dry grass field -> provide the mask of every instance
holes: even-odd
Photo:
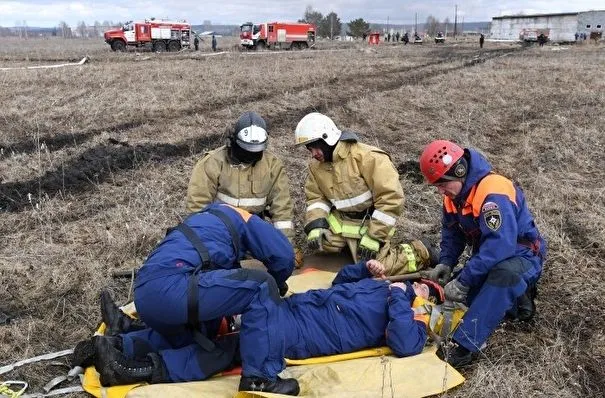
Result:
[[[319,44],[316,50],[278,53],[239,53],[234,42],[223,38],[218,45],[229,53],[212,56],[203,42],[203,51],[172,54],[135,53],[115,54],[101,41],[36,40],[4,42],[0,50],[0,67],[28,66],[91,58],[85,66],[59,69],[0,71],[0,308],[14,316],[13,323],[0,327],[0,366],[31,356],[72,347],[76,342],[89,336],[99,320],[98,293],[108,286],[121,303],[129,300],[129,280],[111,278],[113,270],[137,267],[165,232],[186,214],[184,200],[190,171],[203,152],[224,143],[224,133],[242,111],[255,110],[265,117],[270,127],[270,148],[285,161],[297,210],[296,223],[302,242],[303,186],[309,156],[304,149],[293,147],[293,130],[302,116],[315,110],[329,114],[338,125],[358,132],[364,141],[389,151],[400,173],[406,197],[405,213],[397,236],[405,239],[423,235],[436,243],[439,238],[440,200],[435,190],[422,183],[417,161],[424,144],[442,137],[482,150],[499,170],[520,183],[550,248],[539,290],[539,313],[533,324],[506,324],[496,331],[480,359],[464,372],[468,382],[446,395],[450,397],[596,397],[605,395],[605,259],[605,46],[531,47],[487,42],[482,51],[475,42],[399,46],[385,45],[370,49],[362,44]],[[27,380],[35,391],[62,371],[43,363],[20,368],[1,378]]]

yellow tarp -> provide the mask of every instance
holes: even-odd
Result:
[[[300,360],[286,360],[289,366],[280,376],[285,377],[294,377],[299,381],[302,397],[339,397],[344,396],[367,397],[388,396],[405,398],[424,397],[444,392],[464,382],[463,376],[436,356],[434,347],[428,347],[420,354],[412,357],[398,358],[390,355],[391,351],[387,346],[353,353]],[[82,382],[84,389],[96,397],[121,398],[179,397],[190,396],[229,398],[264,397],[284,397],[283,395],[257,392],[237,392],[240,376],[222,376],[199,382],[120,386],[105,388],[100,387],[97,372],[92,368],[88,368]],[[292,276],[287,282],[291,293],[300,293],[312,288],[326,288],[330,286],[335,273],[323,271],[315,271]]]

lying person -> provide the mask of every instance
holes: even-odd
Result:
[[[285,367],[285,358],[300,359],[353,352],[367,348],[388,345],[398,357],[416,355],[422,351],[426,341],[429,316],[423,309],[428,300],[437,303],[443,302],[443,291],[439,285],[430,281],[391,284],[386,280],[372,278],[384,273],[384,266],[376,260],[371,260],[366,263],[362,262],[344,267],[335,278],[331,288],[314,290],[284,298],[274,309],[275,314],[257,312],[254,319],[242,315],[240,342],[242,349],[242,376],[239,387],[240,391],[251,390],[293,395],[298,395],[299,385],[295,379],[281,379],[278,375]],[[201,362],[193,358],[178,362],[170,359],[174,349],[167,340],[150,328],[122,334],[118,337],[99,336],[95,338],[96,358],[95,365],[100,374],[102,385],[108,385],[107,381],[119,380],[124,384],[143,381],[152,382],[174,382],[202,380],[212,376],[193,364]],[[274,335],[268,347],[244,331],[260,327],[264,328]],[[226,345],[233,353],[230,337],[224,336],[214,342],[220,346]],[[107,319],[115,324],[124,314],[115,314],[116,309]],[[247,356],[251,353],[256,356],[253,362]],[[277,320],[269,325],[269,319]],[[261,362],[263,367],[253,366]]]

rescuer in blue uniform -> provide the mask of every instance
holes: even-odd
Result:
[[[240,390],[262,390],[262,380],[274,380],[282,370],[280,358],[300,359],[352,352],[367,348],[388,345],[397,356],[408,356],[420,353],[426,343],[429,317],[426,312],[415,313],[414,308],[423,306],[432,295],[434,303],[443,300],[443,292],[438,284],[434,284],[437,290],[424,283],[397,283],[391,284],[386,280],[372,279],[381,272],[371,273],[371,263],[382,265],[382,273],[386,268],[375,259],[347,266],[341,270],[333,282],[332,288],[312,290],[286,298],[283,305],[277,306],[280,322],[274,326],[283,336],[285,345],[273,352],[264,360],[274,362],[273,373],[258,374],[259,380],[248,384],[244,387],[240,384]],[[242,347],[256,344],[250,337],[242,335],[240,342]],[[246,323],[242,318],[242,327],[246,327]]]
[[[455,367],[460,367],[472,362],[474,352],[478,352],[507,313],[521,320],[530,320],[534,314],[535,285],[540,276],[546,253],[546,245],[537,228],[527,205],[523,191],[510,180],[493,172],[492,167],[480,153],[472,149],[464,149],[450,141],[438,140],[426,146],[420,158],[420,168],[428,183],[433,184],[444,197],[442,222],[440,262],[431,273],[432,280],[445,284],[446,299],[471,305],[453,336],[454,350],[448,350],[446,361]],[[450,281],[451,273],[468,243],[472,248],[472,255],[458,275]],[[444,358],[444,349],[437,353]]]
[[[240,334],[242,373],[239,389],[274,392],[296,396],[300,390],[295,379],[281,379],[277,376],[285,367],[284,357],[298,359],[351,352],[366,348],[388,345],[397,356],[415,355],[421,352],[426,341],[429,316],[425,311],[414,312],[414,307],[423,308],[428,300],[437,304],[443,301],[444,295],[443,290],[438,284],[427,281],[389,284],[387,280],[376,280],[371,277],[383,275],[386,268],[376,260],[345,266],[334,279],[332,288],[315,290],[293,295],[285,299],[278,305],[265,305],[266,311],[256,311],[250,315],[248,307],[243,311]],[[168,376],[161,380],[150,378],[149,382],[202,380],[210,377],[193,364],[194,370],[186,374],[188,365],[194,358],[181,358],[181,362],[171,360],[169,344],[150,329],[122,334],[120,347],[128,357],[140,357],[152,351],[161,353],[154,357],[168,369]],[[267,346],[265,340],[252,333],[244,333],[248,329],[257,329],[264,326],[265,333],[274,333],[277,343]],[[232,334],[214,340],[217,345],[222,345]],[[118,365],[114,362],[105,367],[111,374]],[[101,380],[113,385],[120,381],[108,377]],[[104,320],[108,325],[116,324],[104,314]],[[259,296],[259,306],[263,305],[262,301],[271,299]],[[251,362],[261,364],[265,366],[251,366]],[[222,370],[230,367],[221,362]],[[116,351],[115,343],[108,348]],[[271,331],[266,331],[266,325],[271,325]],[[206,357],[209,362],[214,358]]]
[[[138,273],[135,282],[135,304],[139,317],[150,328],[123,334],[121,338],[105,337],[95,339],[95,366],[100,373],[102,385],[127,384],[144,381],[153,383],[175,381],[202,380],[226,368],[232,361],[236,347],[234,339],[212,339],[216,333],[214,324],[224,316],[242,314],[241,338],[251,339],[255,343],[241,348],[243,362],[243,375],[270,372],[281,365],[264,359],[268,353],[283,348],[283,340],[274,326],[281,323],[277,309],[283,302],[280,296],[287,292],[286,280],[294,269],[294,252],[287,238],[270,224],[243,210],[222,204],[212,204],[200,212],[190,216],[181,224],[168,232],[164,239],[149,256]],[[285,393],[299,387],[295,379],[274,379],[267,391]],[[268,272],[240,268],[239,261],[248,252],[266,266]],[[110,333],[126,331],[128,327]],[[105,319],[110,325],[117,322]]]

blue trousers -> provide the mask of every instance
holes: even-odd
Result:
[[[507,311],[511,310],[516,304],[519,297],[524,294],[529,286],[536,283],[541,273],[541,263],[537,261],[531,261],[523,257],[512,257],[498,264],[491,269],[482,285],[469,291],[467,302],[470,306],[453,336],[455,341],[474,353],[479,350],[503,319]]]
[[[280,324],[280,312],[276,308],[284,303],[279,295],[276,283],[270,275],[263,271],[244,269],[216,270],[198,274],[198,319],[207,325],[225,316],[242,314],[241,338],[257,343],[241,347],[242,367],[242,375],[262,377],[271,379],[285,367],[283,357],[276,361],[272,353],[283,352],[284,340],[283,333],[277,333],[273,325]],[[192,333],[187,324],[187,285],[189,274],[175,274],[150,280],[135,289],[135,303],[139,316],[151,328],[122,335],[124,352],[128,356],[135,356],[146,350],[158,352],[164,361],[170,379],[175,382],[203,380],[211,376],[204,373],[204,349],[194,342]]]

